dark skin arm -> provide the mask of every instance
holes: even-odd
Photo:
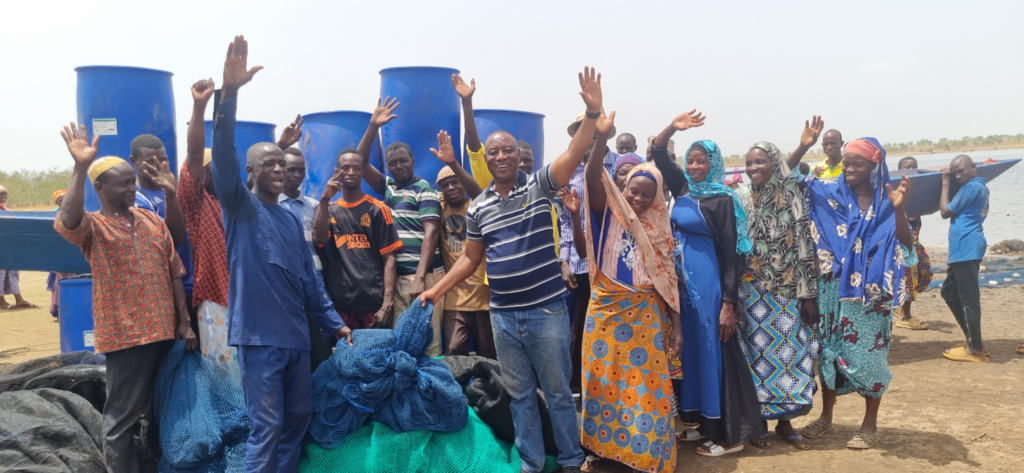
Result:
[[[607,153],[607,140],[611,138],[610,134],[614,124],[615,111],[609,115],[605,115],[602,109],[601,115],[597,122],[596,127],[598,137],[585,166],[585,178],[588,194],[588,202],[591,210],[600,215],[604,213],[607,197],[602,180],[602,174],[606,172],[603,165],[604,157]]]
[[[943,219],[950,219],[954,214],[947,209],[950,202],[949,191],[951,183],[951,175],[949,167],[942,167],[942,185],[939,208],[940,208],[940,214]]]
[[[576,169],[583,160],[587,149],[594,135],[597,120],[585,117],[570,143],[569,149],[553,161],[550,168],[552,179],[558,188],[566,186],[571,179]],[[586,112],[592,114],[598,114],[602,111],[603,97],[601,86],[601,76],[592,68],[585,68],[585,72],[578,75],[581,88],[580,94],[586,105]]]
[[[84,124],[77,127],[73,122],[66,126],[61,134],[74,161],[73,173],[58,215],[66,229],[73,230],[80,226],[85,213],[84,206],[85,181],[88,175],[88,169],[98,153],[98,146],[99,136],[94,136],[90,144],[87,138],[86,129]]]
[[[178,320],[176,325],[175,336],[175,340],[184,340],[186,344],[186,350],[192,350],[198,347],[198,340],[191,328],[190,321],[187,309],[185,292],[181,278],[178,276],[173,276],[172,282],[174,299]]]
[[[394,302],[394,294],[397,283],[397,263],[396,252],[392,252],[381,256],[384,260],[384,292],[382,308],[375,314],[375,326],[379,328],[386,328],[390,319],[394,312],[393,306]]]
[[[433,287],[422,294],[420,298],[422,306],[425,306],[428,300],[435,304],[439,301],[437,300],[456,285],[472,275],[483,261],[485,254],[485,246],[483,242],[466,239],[465,243],[463,255],[459,257],[445,277]]]
[[[684,131],[690,128],[702,126],[706,117],[695,110],[679,115],[652,141],[652,146],[662,150],[666,148],[673,135],[678,131]],[[663,173],[673,195],[679,196],[684,189],[686,181],[683,170],[679,165],[670,159],[666,153],[653,154],[657,168]]]
[[[477,197],[483,190],[472,176],[455,160],[454,151],[450,137],[447,132],[442,130],[438,134],[438,149],[431,148],[430,150],[438,160],[447,165],[454,173],[465,189],[467,194],[473,199]]]
[[[144,174],[165,192],[165,215],[164,222],[171,234],[175,247],[183,245],[186,239],[185,221],[183,211],[176,196],[177,183],[174,175],[170,170],[168,162],[164,162],[159,169],[148,163],[143,163],[139,171]]]
[[[800,312],[801,318],[805,325],[812,327],[816,326],[820,319],[820,315],[816,299],[809,298],[807,299],[801,299],[800,304]]]
[[[302,134],[302,128],[303,120],[301,115],[297,115],[295,120],[287,127],[283,130],[278,142],[278,147],[283,151],[299,142]]]
[[[436,219],[423,221],[425,234],[421,249],[420,261],[410,291],[411,298],[416,298],[425,291],[425,275],[433,262],[440,236],[440,221]]]
[[[341,171],[335,167],[335,172],[331,179],[328,180],[314,219],[313,230],[313,240],[316,245],[324,245],[330,240],[330,231],[329,227],[330,217],[330,213],[329,209],[330,201],[340,190],[340,181]]]
[[[215,84],[212,78],[196,82],[191,89],[194,101],[192,115],[187,131],[187,148],[185,166],[192,178],[198,182],[204,174],[203,161],[205,150],[205,130],[204,119],[206,106],[214,93]]]
[[[370,123],[357,148],[363,156],[364,179],[374,191],[384,195],[386,179],[384,175],[368,161],[371,153],[374,141],[378,139],[378,132],[381,127],[388,123],[398,116],[392,113],[401,104],[389,96],[383,100],[378,100],[378,103],[371,117]]]
[[[909,248],[913,248],[914,236],[908,221],[905,210],[905,202],[911,190],[911,185],[908,177],[904,175],[898,188],[894,192],[890,184],[886,184],[886,188],[891,202],[894,207],[896,223],[895,233],[897,238],[902,245]],[[940,207],[941,205],[941,196],[940,198]]]
[[[559,193],[559,197],[566,209],[570,212],[570,216],[573,230],[573,242],[580,258],[586,258],[588,254],[587,245],[580,212],[581,203],[579,195],[567,187],[563,187]]]
[[[787,163],[788,169],[792,169],[798,166],[803,157],[810,148],[816,143],[825,123],[819,116],[814,116],[810,122],[805,121],[805,127],[801,136],[800,144],[787,159]]]
[[[453,74],[452,79],[453,86],[461,98],[462,109],[464,118],[465,140],[468,148],[474,152],[478,151],[483,147],[479,137],[474,117],[474,112],[472,104],[472,97],[475,92],[475,79],[472,79],[468,85],[458,74]]]

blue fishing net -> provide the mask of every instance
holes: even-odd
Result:
[[[313,417],[309,430],[310,437],[323,448],[332,449],[344,442],[346,437],[371,420],[384,424],[399,433],[416,430],[454,432],[463,428],[467,421],[467,401],[446,364],[423,355],[433,336],[430,323],[433,306],[429,303],[425,308],[415,303],[399,317],[395,329],[364,329],[353,332],[353,346],[341,340],[330,358],[313,373],[312,386]]]
[[[236,381],[220,372],[202,356],[198,350],[185,351],[184,341],[178,341],[167,356],[158,374],[154,396],[154,411],[160,426],[160,442],[163,454],[159,464],[159,472],[205,473],[222,472],[243,472],[245,467],[245,448],[250,426],[244,407],[244,399],[241,387]]]

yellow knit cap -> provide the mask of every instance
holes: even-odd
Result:
[[[118,157],[110,156],[97,159],[91,164],[88,170],[89,181],[94,184],[96,179],[106,171],[122,163],[126,163],[128,162]]]

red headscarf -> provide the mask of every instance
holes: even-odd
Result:
[[[879,163],[883,159],[884,154],[880,149],[870,142],[864,139],[859,138],[847,143],[845,148],[845,152],[858,154],[875,163]]]

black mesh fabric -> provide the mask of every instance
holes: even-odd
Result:
[[[43,388],[50,388],[72,392],[87,400],[96,409],[101,412],[106,399],[105,366],[105,356],[86,351],[71,352],[36,359],[17,364],[0,366],[0,392],[27,390]]]
[[[106,471],[102,453],[102,416],[90,403],[80,396],[71,392],[47,388],[28,390],[0,392],[0,470],[33,473],[53,473],[64,472],[87,473],[102,473]]]

